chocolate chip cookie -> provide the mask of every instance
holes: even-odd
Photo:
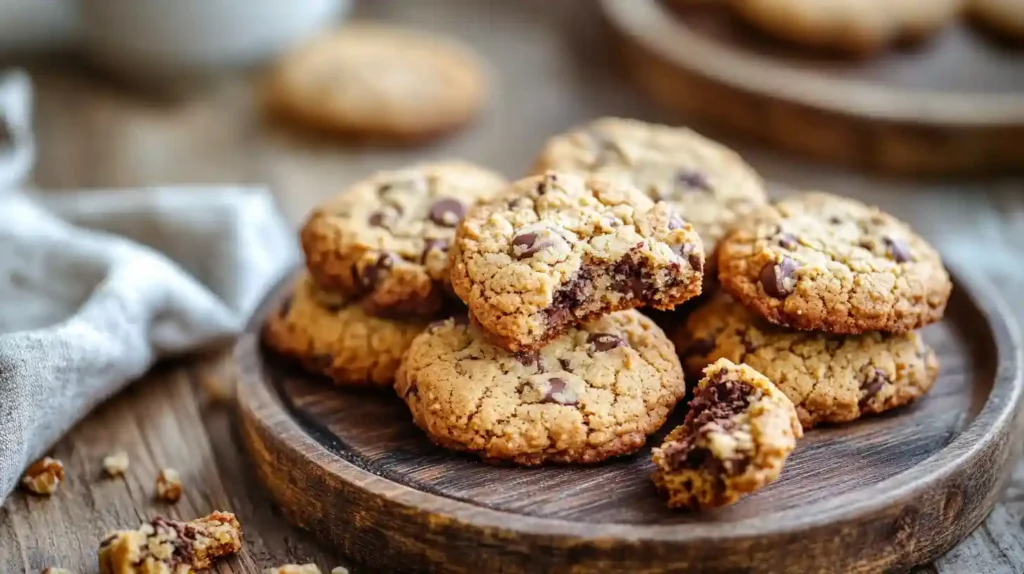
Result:
[[[851,421],[868,414],[879,413],[907,404],[919,398],[931,388],[938,374],[938,362],[934,352],[923,341],[918,333],[890,334],[876,332],[845,336],[792,330],[770,324],[758,318],[727,296],[721,295],[694,312],[683,327],[672,333],[688,373],[695,373],[720,358],[746,363],[772,380],[795,404],[802,425],[807,429],[821,423],[839,423]]]
[[[380,315],[411,314],[430,316],[439,309],[450,286],[448,276],[448,250],[459,222],[467,210],[478,202],[498,194],[508,183],[500,175],[467,162],[449,161],[421,165],[401,170],[381,172],[358,182],[314,211],[300,232],[308,270],[317,284],[326,291],[336,291],[350,298],[358,298],[369,312]]]
[[[416,423],[437,444],[448,449],[471,452],[491,461],[509,461],[527,466],[545,463],[591,463],[634,452],[645,444],[646,437],[658,429],[686,391],[682,370],[669,340],[651,320],[634,310],[613,313],[567,331],[537,351],[512,353],[492,344],[481,330],[465,320],[448,319],[436,324],[414,340],[396,376],[395,390],[408,406]]]
[[[860,56],[871,55],[895,43],[922,40],[938,31],[956,18],[962,8],[963,0],[860,0],[736,0],[733,4],[735,10],[744,20],[771,35],[797,44],[838,53]]]
[[[634,187],[593,176],[549,172],[517,181],[507,193],[470,211],[459,227],[451,255],[451,282],[456,293],[468,306],[473,316],[499,346],[515,351],[536,349],[574,325],[611,311],[646,306],[668,309],[701,293],[704,253],[699,235],[666,202],[655,203]]]
[[[351,303],[340,296],[327,294],[317,289],[307,275],[298,278],[295,290],[268,319],[263,331],[263,338],[268,347],[299,362],[310,372],[330,377],[336,384],[346,386],[390,386],[402,356],[414,338],[429,325],[429,320],[410,318],[405,320],[381,318],[368,314],[360,305]]]
[[[361,139],[402,143],[426,140],[448,133],[470,122],[483,106],[487,93],[487,82],[480,61],[469,49],[452,40],[424,32],[380,25],[360,24],[347,26],[314,39],[283,57],[265,84],[264,97],[268,113],[318,130]]]
[[[700,234],[706,254],[712,253],[717,242],[738,218],[768,202],[762,179],[737,153],[687,128],[673,127],[626,119],[607,117],[557,136],[548,141],[535,163],[538,173],[551,170],[591,173],[624,181],[638,188],[655,201],[665,201]]]
[[[1019,0],[968,0],[968,8],[971,18],[981,26],[1005,39],[1024,44],[1024,3]]]
[[[652,456],[656,469],[652,478],[658,488],[668,495],[668,506],[675,508],[705,509],[731,504],[777,479],[788,456],[803,433],[792,402],[764,376],[746,365],[737,365],[725,359],[721,359],[706,368],[692,400],[684,423],[669,434],[660,448],[653,448]]]
[[[822,193],[808,193],[787,198],[759,211],[720,242],[718,252],[719,279],[723,289],[773,323],[801,329],[853,334],[871,331],[907,332],[941,319],[953,285],[937,252],[902,222],[876,208],[849,199]]]

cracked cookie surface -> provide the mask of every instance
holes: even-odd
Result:
[[[809,47],[853,55],[870,55],[900,41],[919,41],[935,33],[956,18],[963,6],[963,0],[856,0],[736,0],[734,10],[747,22],[776,37]]]
[[[655,201],[666,201],[700,234],[706,254],[712,253],[717,242],[737,219],[766,203],[767,198],[762,179],[737,153],[687,128],[651,124],[635,120],[608,117],[602,118],[551,138],[535,162],[535,169],[540,173],[549,170],[599,174],[603,177],[620,179],[638,188]]]
[[[803,433],[792,403],[768,378],[746,365],[737,365],[725,359],[720,359],[704,369],[704,377],[696,388],[684,423],[671,432],[660,447],[652,449],[652,458],[656,468],[653,479],[657,487],[668,495],[668,506],[676,508],[706,509],[731,504],[777,479],[788,456]]]
[[[327,294],[317,289],[304,272],[297,281],[294,293],[285,299],[269,318],[263,329],[263,340],[272,349],[299,362],[308,371],[329,377],[340,386],[387,386],[392,383],[402,355],[415,337],[425,329],[430,322],[424,319],[412,318],[405,320],[383,318],[370,315],[359,305],[348,303],[343,297]]]
[[[211,568],[215,560],[238,552],[241,547],[241,525],[232,513],[216,511],[207,516],[186,522],[158,517],[141,525],[139,529],[119,531],[109,534],[100,544],[98,556],[100,574],[189,574]]]
[[[815,192],[787,197],[775,205],[761,208],[719,243],[718,270],[721,287],[770,322],[795,328],[849,334],[871,331],[907,332],[941,319],[953,285],[937,252],[902,222],[884,212],[851,199]]]
[[[665,202],[656,203],[631,186],[582,175],[550,172],[515,182],[506,193],[471,210],[460,225],[451,254],[451,283],[457,295],[467,304],[473,316],[499,346],[515,351],[536,349],[571,326],[608,312],[644,306],[669,309],[701,293],[704,253],[699,235]]]
[[[569,330],[538,351],[515,354],[493,345],[477,327],[464,320],[448,319],[435,324],[413,342],[396,377],[396,391],[409,407],[415,422],[436,444],[454,450],[471,452],[491,461],[509,461],[527,466],[544,463],[592,463],[636,451],[661,424],[686,391],[682,370],[670,341],[652,321],[634,310],[613,313]]]
[[[918,333],[890,334],[876,332],[844,336],[791,330],[770,324],[758,318],[727,296],[721,295],[694,312],[683,327],[672,333],[687,372],[696,373],[720,358],[749,365],[769,378],[795,405],[802,424],[806,430],[820,423],[840,423],[852,421],[868,414],[879,413],[913,402],[930,389],[938,376],[938,361],[933,350],[925,344]]]
[[[321,288],[359,299],[370,313],[385,315],[413,313],[428,316],[440,308],[449,289],[448,251],[460,219],[472,206],[499,193],[508,184],[502,176],[467,162],[447,161],[419,165],[400,170],[380,172],[356,183],[331,200],[314,210],[301,231],[301,239],[309,272]]]
[[[362,139],[397,142],[431,139],[467,124],[483,106],[487,93],[487,81],[479,60],[469,49],[447,38],[414,30],[370,24],[355,24],[317,37],[285,55],[277,65],[264,86],[264,99],[268,112],[314,129]]]

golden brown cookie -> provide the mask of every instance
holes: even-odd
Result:
[[[937,252],[904,223],[874,207],[849,199],[823,193],[807,193],[790,197],[760,210],[732,231],[718,246],[718,269],[721,288],[773,323],[801,329],[850,334],[872,331],[907,332],[937,321],[942,317],[953,285]]]
[[[404,142],[428,139],[447,133],[466,124],[479,112],[485,101],[487,85],[480,61],[469,49],[450,39],[415,30],[366,23],[349,25],[311,40],[284,56],[271,75],[265,87],[265,102],[269,112],[317,129],[366,139]]]
[[[746,365],[737,365],[725,359],[720,359],[705,369],[703,378],[696,389],[685,422],[668,435],[661,447],[653,449],[652,456],[656,469],[653,478],[656,486],[668,496],[668,506],[676,508],[705,509],[731,504],[777,479],[788,456],[803,433],[792,402],[764,376]]]
[[[688,373],[696,373],[720,358],[747,364],[772,380],[794,403],[804,428],[808,429],[818,424],[848,422],[869,414],[880,413],[909,403],[919,398],[932,387],[938,375],[938,360],[916,331],[900,334],[871,333],[843,336],[786,329],[759,319],[726,295],[721,295],[697,310],[688,318],[685,325],[672,334]]]
[[[445,294],[450,292],[448,250],[459,222],[467,211],[478,202],[492,197],[503,190],[507,183],[502,176],[467,162],[447,161],[419,165],[404,169],[381,172],[358,182],[314,210],[300,232],[308,270],[317,284],[326,291],[337,291],[349,298],[357,298],[370,313],[391,316],[408,313],[430,317],[442,306]]]
[[[330,296],[316,289],[309,277],[304,275],[298,279],[295,290],[268,319],[263,330],[264,341],[270,348],[299,362],[310,372],[330,377],[337,385],[352,386],[391,386],[402,355],[415,337],[430,323],[426,320],[411,318],[404,320],[383,318],[370,315],[358,304],[351,304],[336,295]]]
[[[647,306],[669,309],[701,293],[704,254],[698,234],[666,202],[655,203],[634,187],[595,176],[550,172],[518,181],[506,193],[470,211],[459,227],[451,255],[451,283],[457,295],[467,304],[473,316],[498,345],[513,351],[536,349],[573,325],[612,311]]]
[[[438,445],[454,450],[471,452],[491,461],[508,461],[525,465],[548,463],[592,463],[636,451],[663,423],[669,412],[686,393],[682,370],[670,341],[652,321],[633,310],[613,313],[567,331],[536,352],[512,353],[493,345],[479,329],[465,321],[450,319],[437,323],[414,340],[396,377],[395,391],[406,401],[417,425]]]

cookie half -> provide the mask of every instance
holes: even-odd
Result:
[[[514,351],[535,349],[555,338],[571,326],[609,312],[644,306],[670,308],[700,294],[705,256],[699,236],[666,202],[655,203],[634,187],[596,177],[554,172],[517,181],[505,194],[470,211],[459,227],[451,255],[451,283],[457,295],[467,304],[475,319],[490,333],[497,344]]]
[[[323,290],[338,292],[349,298],[358,298],[371,313],[387,316],[405,313],[430,316],[441,307],[446,293],[450,291],[448,263],[448,251],[459,222],[467,211],[478,202],[493,197],[508,185],[503,176],[466,162],[448,161],[420,165],[400,170],[381,172],[358,182],[313,211],[300,233],[309,273]]]
[[[350,303],[337,296],[330,296],[319,291],[307,276],[303,275],[298,280],[294,291],[268,319],[263,330],[263,341],[272,349],[299,362],[310,372],[331,378],[336,384],[346,386],[391,386],[402,355],[415,337],[427,327],[429,321],[416,319],[398,320],[382,318],[368,314],[360,305]]]
[[[711,254],[716,243],[736,220],[768,202],[762,179],[736,152],[687,128],[673,127],[620,118],[606,117],[556,136],[548,141],[535,163],[537,173],[553,170],[597,174],[622,181],[638,188],[654,201],[665,201],[700,234],[706,252]]]
[[[371,24],[353,24],[315,38],[283,57],[267,80],[264,96],[266,107],[270,113],[315,129],[365,139],[395,142],[415,142],[445,134],[468,123],[481,109],[487,95],[487,83],[480,61],[469,49],[450,39],[419,31]]]
[[[544,463],[591,463],[637,451],[662,424],[670,411],[685,394],[683,372],[669,340],[652,321],[633,310],[613,313],[567,331],[536,352],[512,353],[490,343],[482,331],[465,321],[449,319],[433,325],[413,342],[396,377],[396,391],[409,407],[415,421],[438,446],[473,453],[492,461],[509,461],[527,466]]]
[[[731,504],[777,479],[788,456],[803,433],[792,402],[763,375],[746,365],[737,365],[725,359],[720,359],[705,369],[703,378],[696,389],[685,422],[668,435],[661,447],[652,449],[652,459],[656,468],[653,479],[657,487],[668,495],[668,506],[676,508],[706,509]]]
[[[761,209],[720,242],[718,252],[719,279],[723,289],[773,323],[801,329],[851,334],[873,331],[908,332],[941,319],[953,285],[937,252],[901,221],[875,208],[850,199],[822,193],[808,193],[787,198],[772,206]]]
[[[938,31],[955,19],[963,7],[963,0],[736,0],[731,4],[742,19],[772,36],[811,48],[857,56],[871,55],[897,42],[922,40]]]
[[[795,405],[805,430],[822,423],[842,423],[905,405],[919,398],[931,388],[938,376],[938,361],[934,352],[923,341],[918,333],[890,334],[874,332],[861,335],[842,336],[791,330],[772,325],[758,318],[727,296],[719,296],[697,310],[688,318],[685,326],[672,334],[688,373],[698,373],[709,364],[723,358],[738,363],[745,363],[765,375],[788,396]]]

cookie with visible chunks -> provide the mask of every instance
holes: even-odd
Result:
[[[241,525],[232,513],[216,511],[210,515],[187,522],[158,517],[141,525],[138,530],[117,531],[109,535],[101,542],[98,553],[100,574],[186,574],[211,568],[215,560],[237,553],[241,547]]]
[[[305,273],[298,280],[294,291],[267,320],[263,330],[263,339],[267,346],[279,353],[297,361],[312,373],[326,376],[341,386],[391,386],[402,355],[415,337],[425,329],[430,321],[413,317],[403,320],[378,317],[368,314],[360,305],[348,302],[343,297],[327,294],[317,289]]]
[[[654,203],[636,188],[596,177],[550,172],[515,182],[508,192],[470,211],[459,227],[451,255],[451,282],[456,293],[468,306],[473,316],[499,346],[515,351],[536,349],[565,332],[567,328],[609,312],[644,306],[669,309],[701,293],[704,253],[699,235],[665,202]]]
[[[768,202],[762,179],[736,152],[687,128],[645,123],[635,120],[606,117],[551,138],[535,162],[535,169],[540,173],[550,170],[597,174],[609,178],[615,178],[635,186],[655,201],[665,201],[700,234],[706,254],[713,252],[716,243],[736,220]]]
[[[895,43],[920,41],[937,32],[955,19],[963,7],[963,0],[829,0],[735,0],[732,5],[737,14],[747,22],[771,35],[800,45],[836,53],[858,56],[872,55]]]
[[[397,143],[413,143],[435,138],[466,125],[478,114],[487,97],[487,81],[480,61],[469,49],[450,39],[419,31],[381,25],[355,24],[317,37],[286,54],[277,65],[266,82],[264,96],[266,110],[273,115],[321,132],[369,141]]]
[[[413,314],[429,316],[439,309],[449,288],[448,250],[459,222],[468,209],[478,202],[496,195],[508,184],[501,175],[466,162],[452,161],[424,164],[401,170],[381,172],[357,183],[314,211],[300,232],[308,270],[317,284],[325,291],[336,291],[350,298],[358,298],[369,312],[380,315]]]
[[[722,288],[761,316],[774,323],[800,329],[852,334],[874,331],[907,332],[937,321],[942,317],[953,285],[938,253],[905,224],[878,209],[847,198],[816,192],[793,196],[761,209],[719,243],[718,256],[719,278]]]
[[[651,452],[656,469],[653,478],[657,487],[667,495],[669,507],[700,510],[731,504],[777,479],[788,456],[803,433],[792,402],[764,376],[748,366],[721,359],[705,369],[703,378],[696,389],[684,423],[669,434],[662,445]]]
[[[408,406],[415,422],[436,444],[449,449],[473,453],[489,461],[508,461],[523,465],[550,463],[594,463],[638,450],[660,426],[686,391],[682,370],[670,341],[652,321],[634,310],[613,313],[567,331],[536,352],[512,353],[490,343],[483,331],[465,320],[448,319],[437,323],[414,340],[396,376],[395,390]]]
[[[891,334],[872,332],[859,335],[835,335],[793,330],[773,325],[756,317],[728,296],[721,295],[691,314],[684,325],[671,334],[688,373],[696,373],[720,358],[747,364],[769,378],[795,405],[803,427],[808,429],[821,423],[842,423],[909,404],[919,398],[931,388],[938,376],[938,361],[932,349],[925,344],[918,333]]]

